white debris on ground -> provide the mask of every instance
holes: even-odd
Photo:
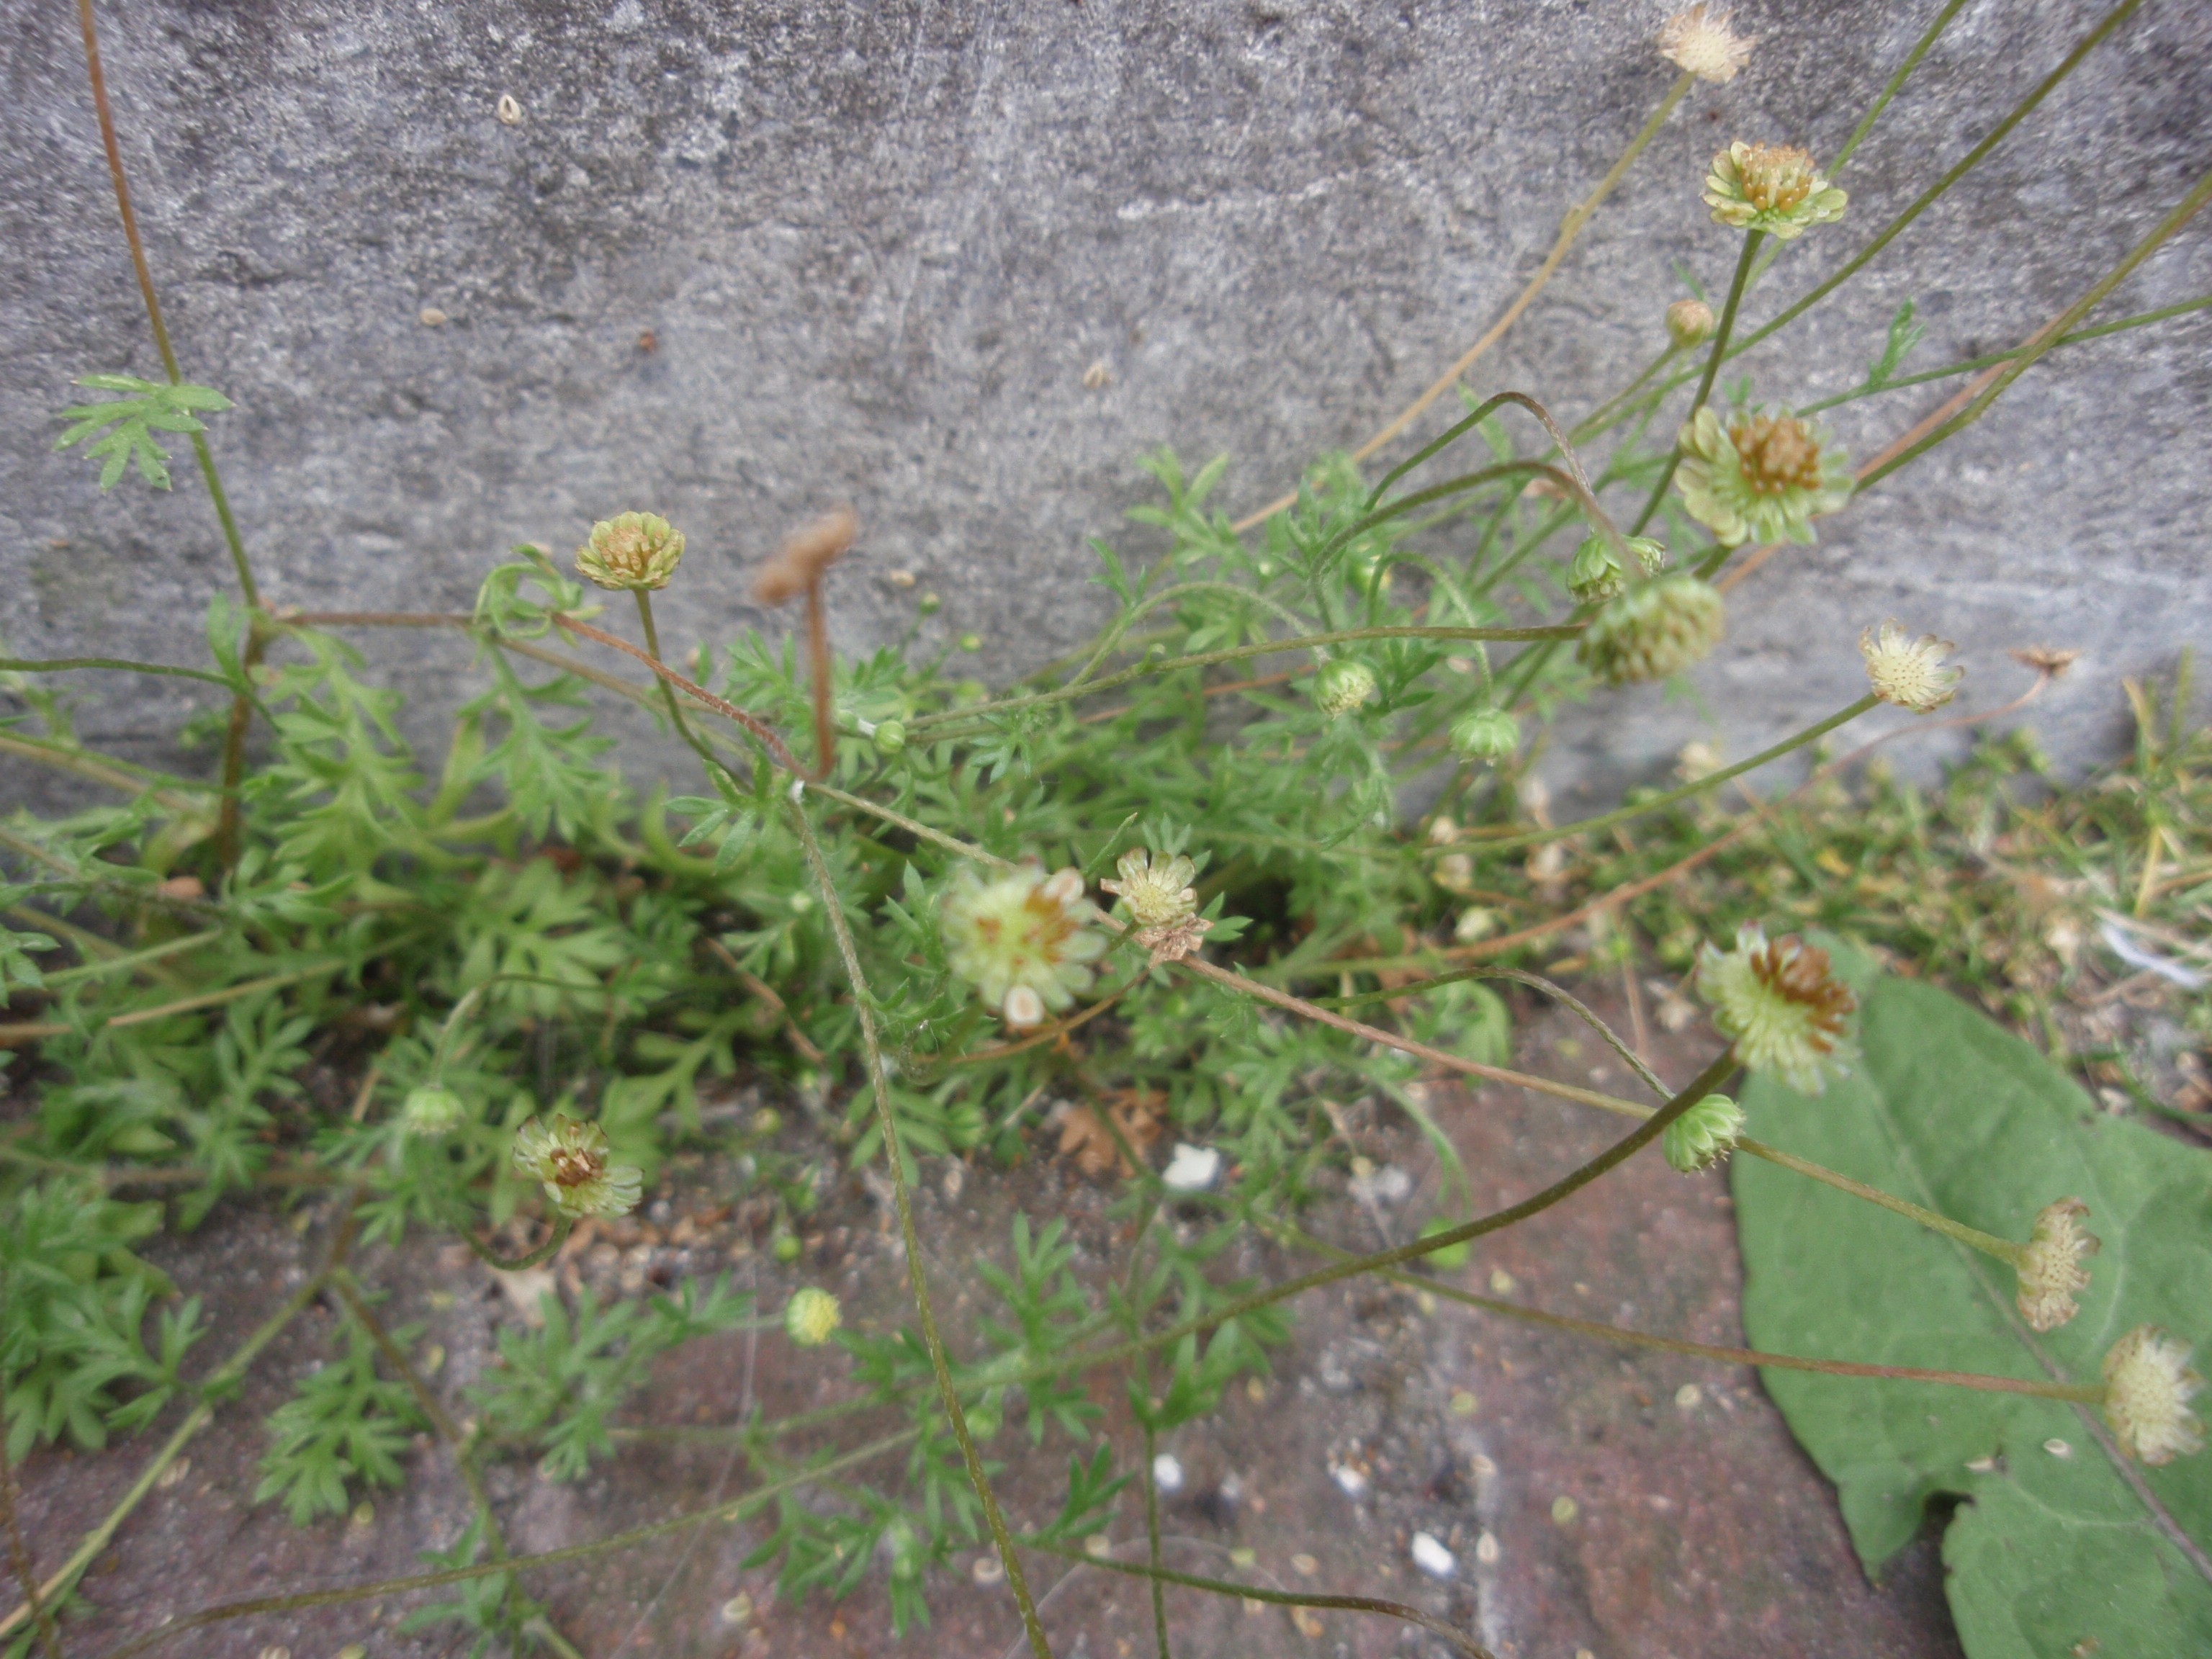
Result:
[[[1416,1532],[1410,1541],[1409,1553],[1415,1565],[1425,1573],[1439,1579],[1450,1578],[1456,1570],[1456,1560],[1451,1551],[1428,1532]]]

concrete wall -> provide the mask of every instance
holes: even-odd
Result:
[[[1142,556],[1158,544],[1121,514],[1151,493],[1133,459],[1164,442],[1194,459],[1231,452],[1230,505],[1271,499],[1316,451],[1358,441],[1496,316],[1671,80],[1649,44],[1664,8],[1606,0],[944,4],[511,0],[102,0],[105,55],[153,262],[187,372],[236,398],[213,439],[270,597],[308,607],[459,607],[507,544],[533,538],[565,553],[596,515],[647,506],[686,528],[692,549],[662,625],[678,644],[751,623],[746,574],[789,524],[840,497],[859,505],[868,551],[835,578],[836,631],[848,648],[896,635],[925,588],[947,600],[930,631],[984,635],[984,672],[1003,676],[1077,640],[1101,617],[1086,538]],[[1970,706],[1993,707],[2027,682],[2004,647],[2047,642],[2087,653],[2038,723],[2075,763],[2107,752],[2123,729],[2116,681],[2212,642],[2205,475],[2212,314],[2202,313],[2053,359],[1971,434],[1885,486],[1737,592],[1729,642],[1699,682],[1735,753],[1856,694],[1857,629],[1891,613],[1963,643]],[[97,650],[193,661],[202,607],[228,565],[188,464],[170,497],[128,483],[103,498],[82,460],[48,450],[77,373],[158,370],[110,200],[71,9],[56,0],[5,0],[0,165],[0,641],[26,655]],[[2152,0],[1991,158],[1825,310],[1750,359],[1761,395],[1812,397],[1855,383],[1898,301],[1914,296],[1929,328],[1917,368],[2012,344],[2094,282],[2212,164],[2212,6]],[[1472,378],[1582,411],[1646,357],[1681,261],[1717,290],[1737,245],[1695,201],[1706,157],[1729,136],[1790,140],[1831,155],[1936,9],[1934,0],[1749,0],[1739,21],[1765,39],[1734,84],[1698,88],[1640,161],[1542,299]],[[1761,317],[1856,248],[2045,74],[2101,9],[2085,0],[1972,0],[1850,168],[1850,217],[1800,242],[1751,307]],[[1706,715],[1647,689],[1571,726],[1553,766],[1600,787],[1659,763]],[[471,682],[456,641],[382,634],[363,643],[431,722]],[[87,731],[153,761],[186,698],[173,681],[103,694],[85,682]],[[2107,316],[2212,289],[2210,215],[2124,287]],[[1834,424],[1864,454],[1941,400],[1929,387],[1849,406]]]

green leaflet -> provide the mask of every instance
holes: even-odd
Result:
[[[2199,1151],[2106,1115],[2032,1048],[1947,994],[1912,981],[1863,977],[1863,1054],[1853,1072],[1816,1101],[1760,1079],[1743,1096],[1753,1133],[2002,1237],[2024,1240],[2036,1210],[2064,1195],[2081,1198],[2104,1246],[2073,1322],[2038,1338],[2015,1316],[2011,1269],[1899,1218],[1752,1158],[1734,1159],[1749,1340],[1767,1350],[2024,1376],[2094,1381],[2109,1344],[2142,1322],[2212,1350],[2212,1165]],[[2212,1584],[2154,1517],[2073,1407],[2045,1400],[1769,1370],[1762,1379],[1801,1442],[1838,1486],[1844,1517],[1869,1573],[1913,1536],[1932,1494],[1965,1497],[1943,1540],[1951,1607],[1972,1659],[2056,1659],[2073,1653],[2144,1656],[2212,1652]],[[2212,1542],[2212,1455],[2154,1468],[2130,1468],[2199,1549]]]

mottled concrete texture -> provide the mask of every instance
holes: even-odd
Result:
[[[1230,503],[1257,505],[1319,449],[1358,441],[1498,314],[1670,80],[1648,44],[1664,9],[1612,0],[946,4],[507,0],[102,0],[106,54],[150,250],[187,371],[238,399],[214,440],[271,597],[305,606],[456,607],[508,543],[572,546],[594,515],[648,505],[687,527],[693,548],[663,628],[683,643],[761,620],[744,599],[747,569],[798,517],[847,497],[866,521],[866,553],[834,582],[837,634],[848,647],[896,637],[921,590],[945,596],[934,629],[981,632],[1000,676],[1073,641],[1101,616],[1086,538],[1144,556],[1156,543],[1121,515],[1149,491],[1133,461],[1153,446],[1235,456]],[[1603,781],[1652,764],[1716,715],[1736,752],[1854,694],[1858,628],[1892,612],[1965,644],[1971,708],[2000,703],[2027,682],[2004,648],[2038,642],[2083,647],[2082,668],[2037,714],[2056,749],[2077,763],[2109,750],[2124,731],[2117,682],[2212,641],[2204,467],[2212,314],[2070,350],[2024,382],[1978,427],[1739,589],[1729,647],[1700,678],[1711,713],[1643,690],[1565,733],[1553,764]],[[197,479],[100,497],[83,462],[46,448],[75,374],[157,368],[109,198],[70,6],[8,0],[0,158],[0,640],[25,653],[105,650],[186,661],[224,561]],[[2079,295],[2212,165],[2212,7],[2152,0],[1975,173],[1820,313],[1750,360],[1762,393],[1808,397],[1853,384],[1900,299],[1921,303],[1923,368],[2013,343]],[[1540,301],[1473,379],[1583,410],[1645,358],[1680,261],[1717,289],[1736,246],[1695,204],[1705,159],[1728,136],[1789,138],[1832,154],[1936,9],[1934,0],[1750,0],[1741,21],[1764,38],[1750,70],[1680,109]],[[2102,9],[2092,0],[1972,0],[1849,169],[1850,219],[1799,244],[1751,307],[1762,316],[1859,246],[2048,71]],[[457,641],[386,634],[364,642],[433,717],[470,684]],[[2212,280],[2212,244],[2200,223],[2121,289],[2107,316],[2192,297]],[[87,731],[156,759],[184,694],[143,688],[136,703],[87,690]],[[1924,387],[1839,410],[1839,432],[1865,454],[1941,400]]]

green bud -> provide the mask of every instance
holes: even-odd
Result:
[[[906,745],[906,729],[901,721],[892,720],[881,722],[876,726],[872,739],[873,744],[879,755],[889,757],[900,753]]]
[[[1449,732],[1449,744],[1455,752],[1470,760],[1493,763],[1510,757],[1517,750],[1522,736],[1518,720],[1506,711],[1492,707],[1472,711],[1455,723]]]
[[[802,1245],[797,1236],[787,1231],[781,1231],[775,1234],[771,1242],[771,1252],[779,1262],[787,1264],[797,1261],[802,1252]]]
[[[1697,299],[1683,299],[1668,305],[1665,313],[1665,329],[1674,345],[1686,349],[1701,343],[1712,334],[1717,320],[1710,306]]]
[[[941,597],[933,592],[928,592],[922,594],[918,603],[918,609],[921,614],[925,617],[935,614],[942,606],[943,602]]]
[[[963,651],[971,653],[980,651],[983,642],[980,635],[972,632],[962,635],[958,641],[959,648]]]
[[[1324,715],[1333,720],[1355,709],[1372,697],[1377,689],[1374,672],[1364,663],[1350,659],[1336,659],[1324,665],[1316,674],[1312,690],[1313,702]]]
[[[1569,593],[1579,603],[1603,603],[1626,591],[1626,576],[1617,556],[1602,538],[1593,534],[1580,544],[1572,559],[1567,580]]]
[[[810,1285],[795,1291],[787,1304],[783,1321],[787,1336],[796,1346],[810,1347],[823,1346],[842,1322],[839,1300],[831,1293]]]
[[[444,1137],[462,1124],[467,1117],[467,1107],[459,1094],[438,1084],[426,1084],[411,1090],[403,1101],[399,1121],[404,1134],[426,1139]]]
[[[1736,1144],[1746,1120],[1743,1112],[1731,1097],[1718,1093],[1705,1096],[1663,1132],[1662,1148],[1667,1160],[1674,1170],[1686,1174],[1702,1170],[1725,1158]]]
[[[1615,685],[1665,679],[1695,665],[1711,653],[1723,635],[1725,621],[1723,600],[1712,586],[1686,573],[1668,575],[1638,586],[1606,603],[1587,625],[1577,647],[1577,659],[1607,684]]]

